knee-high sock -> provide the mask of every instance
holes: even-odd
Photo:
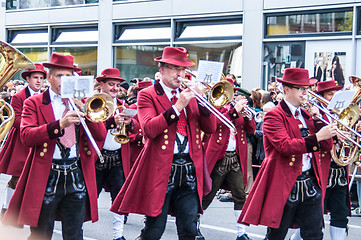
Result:
[[[237,222],[239,218],[239,217],[241,214],[242,210],[234,210],[234,214],[236,219],[237,227],[237,236],[241,236],[246,233],[245,227],[246,226]]]
[[[121,238],[123,236],[124,224],[124,215],[120,215],[115,213],[112,213],[113,217],[113,239]]]
[[[342,228],[338,227],[330,226],[330,231],[331,239],[334,240],[344,240],[346,236],[346,228]]]
[[[7,209],[9,205],[11,198],[14,192],[14,189],[7,187],[6,189],[5,198],[2,208]]]
[[[295,233],[291,236],[290,240],[302,240],[300,233],[300,229],[298,229],[300,228],[296,229]]]

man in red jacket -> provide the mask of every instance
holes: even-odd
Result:
[[[211,174],[212,182],[212,191],[203,198],[203,210],[206,210],[211,203],[218,190],[224,185],[231,190],[233,201],[234,199],[234,213],[237,221],[241,213],[244,203],[246,199],[245,188],[247,184],[247,146],[246,133],[254,134],[256,125],[255,121],[251,117],[251,120],[245,113],[245,107],[247,104],[247,99],[243,99],[236,102],[234,106],[229,104],[224,106],[221,110],[225,117],[231,120],[237,129],[237,135],[233,134],[219,119],[217,122],[217,131],[211,135],[207,145],[206,154],[207,164],[208,170]],[[237,240],[245,240],[249,239],[243,224],[237,224]],[[228,81],[233,85],[232,79],[227,78]],[[198,239],[202,239],[202,237],[198,235]]]
[[[27,156],[29,152],[29,148],[22,143],[20,139],[20,128],[21,116],[24,101],[29,97],[41,93],[41,89],[43,86],[47,73],[44,69],[43,64],[35,63],[35,69],[28,69],[21,74],[22,78],[28,82],[28,86],[13,96],[10,104],[14,110],[14,123],[8,134],[6,141],[0,153],[0,173],[8,174],[12,176],[7,185],[4,204],[2,204],[1,215],[3,215],[8,207],[11,198],[18,181]]]
[[[263,162],[260,170],[244,206],[238,222],[246,224],[263,225],[268,226],[267,239],[275,240],[284,239],[287,233],[288,228],[296,224],[300,227],[302,238],[306,240],[323,239],[322,226],[323,228],[322,194],[321,189],[323,185],[322,178],[322,169],[319,151],[329,151],[332,147],[332,137],[336,135],[336,125],[325,126],[316,116],[320,114],[315,107],[311,108],[309,114],[299,107],[306,102],[307,89],[316,82],[309,79],[308,70],[296,68],[290,68],[285,71],[282,79],[277,80],[283,84],[285,98],[280,103],[265,115],[263,128],[264,134],[264,145],[266,158]]]
[[[95,176],[95,162],[97,155],[82,127],[75,125],[81,122],[76,112],[66,105],[66,100],[61,98],[61,76],[72,76],[78,68],[74,67],[74,60],[72,56],[53,53],[49,63],[43,63],[45,67],[50,68],[47,77],[51,87],[43,93],[27,99],[24,104],[20,129],[20,135],[22,142],[30,148],[30,152],[28,156],[23,170],[8,209],[3,218],[3,223],[15,225],[29,225],[31,232],[29,240],[35,240],[51,239],[55,220],[60,218],[62,222],[62,233],[63,239],[82,240],[83,236],[82,226],[84,219],[98,221],[96,181]],[[104,141],[106,131],[103,124],[88,122],[87,124],[93,136],[96,141]]]
[[[159,63],[162,79],[151,86],[139,92],[138,101],[138,116],[145,138],[144,148],[135,163],[125,183],[113,204],[111,210],[118,213],[134,213],[146,215],[145,225],[138,239],[147,240],[160,239],[165,229],[167,217],[169,211],[175,215],[179,239],[186,240],[194,240],[197,232],[196,225],[197,212],[202,211],[201,201],[203,193],[203,154],[201,138],[201,131],[212,134],[216,128],[216,119],[206,108],[199,104],[195,98],[195,93],[188,88],[181,90],[182,79],[185,75],[185,69],[195,64],[187,58],[187,52],[185,48],[179,47],[165,47],[162,56],[155,59]],[[195,88],[195,83],[183,79],[190,87]]]
[[[97,190],[99,195],[104,186],[110,193],[112,202],[113,202],[124,183],[125,179],[129,173],[130,169],[130,143],[120,143],[115,140],[115,136],[111,133],[118,128],[124,123],[126,127],[127,134],[138,132],[139,126],[138,122],[134,120],[122,113],[122,107],[128,107],[128,105],[116,97],[120,89],[121,83],[127,81],[122,78],[121,79],[119,70],[115,68],[109,68],[102,71],[101,75],[95,79],[100,83],[101,92],[109,95],[112,99],[114,106],[121,108],[116,110],[115,114],[103,123],[107,131],[106,139],[102,144],[102,154],[104,158],[104,162],[102,162],[98,159],[96,163],[96,170]],[[124,215],[119,215],[113,212],[113,240],[126,240],[123,235],[124,225]]]

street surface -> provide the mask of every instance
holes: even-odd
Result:
[[[201,231],[207,240],[232,240],[236,239],[236,228],[235,219],[233,211],[233,203],[229,202],[221,202],[217,199],[215,199],[203,216],[201,223]],[[110,205],[110,197],[108,193],[102,192],[99,199],[99,221],[95,223],[88,222],[84,224],[84,240],[112,240],[112,217],[109,211]],[[124,232],[126,240],[133,240],[139,235],[140,231],[144,225],[144,217],[139,215],[130,214]],[[26,240],[29,234],[29,227],[25,226],[22,230],[0,224],[0,240]],[[346,240],[361,240],[361,217],[350,217],[349,226],[349,234]],[[166,229],[161,240],[177,240],[174,217],[169,217]],[[246,229],[250,238],[254,240],[259,240],[264,238],[266,231],[266,227],[262,226],[250,226]],[[2,204],[4,197],[6,184],[9,178],[7,175],[0,175],[0,203]],[[57,221],[55,228],[53,238],[55,240],[61,240],[61,224]],[[326,228],[324,231],[324,239],[328,240],[331,239],[329,233],[329,217],[325,216]],[[290,230],[286,239],[288,239],[294,230]]]

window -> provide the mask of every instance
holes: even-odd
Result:
[[[83,28],[53,28],[52,44],[57,44],[76,43],[97,43],[98,41],[98,32],[97,27],[85,27]]]
[[[176,35],[175,39],[178,41],[204,39],[218,39],[222,40],[229,39],[241,39],[243,34],[243,29],[242,16],[235,16],[231,18],[219,19],[195,19],[191,21],[187,20],[187,21],[178,20],[176,26]]]
[[[69,1],[49,0],[40,0],[36,1],[32,0],[6,0],[6,8],[7,10],[16,9],[21,9],[42,8],[46,7],[63,6],[74,5],[85,4],[97,3],[100,1],[98,0],[75,0]]]
[[[149,77],[154,80],[154,74],[159,70],[157,62],[154,61],[154,57],[155,58],[162,55],[163,50],[167,45],[135,45],[133,46],[123,46],[115,47],[115,67],[120,70],[120,76],[125,79],[130,80],[134,78],[142,78]]]
[[[49,39],[49,35],[47,29],[36,29],[32,30],[9,30],[8,33],[8,42],[13,45],[30,45],[28,44],[34,45],[47,44]]]
[[[341,10],[336,10],[332,11],[301,13],[289,14],[291,13],[283,14],[269,14],[266,18],[266,36],[292,35],[293,34],[351,34],[352,30],[353,13],[352,9],[346,9]]]
[[[115,39],[114,41],[119,43],[124,42],[141,42],[148,41],[146,42],[153,41],[170,41],[171,35],[171,31],[170,22],[166,22],[162,23],[150,23],[152,24],[147,23],[127,24],[115,25]]]
[[[51,48],[52,52],[56,52],[62,54],[69,54],[73,56],[74,58],[74,62],[78,67],[82,69],[82,75],[92,75],[96,76],[97,70],[97,47],[92,47],[86,46],[88,47],[55,47]]]

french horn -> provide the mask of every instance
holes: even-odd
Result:
[[[19,72],[24,69],[35,69],[34,65],[25,55],[15,48],[7,43],[0,40],[0,89],[11,79]],[[14,122],[14,118],[15,116],[14,111],[10,104],[3,100],[0,100],[0,118],[1,122],[0,127],[0,141],[2,141],[12,126]]]

